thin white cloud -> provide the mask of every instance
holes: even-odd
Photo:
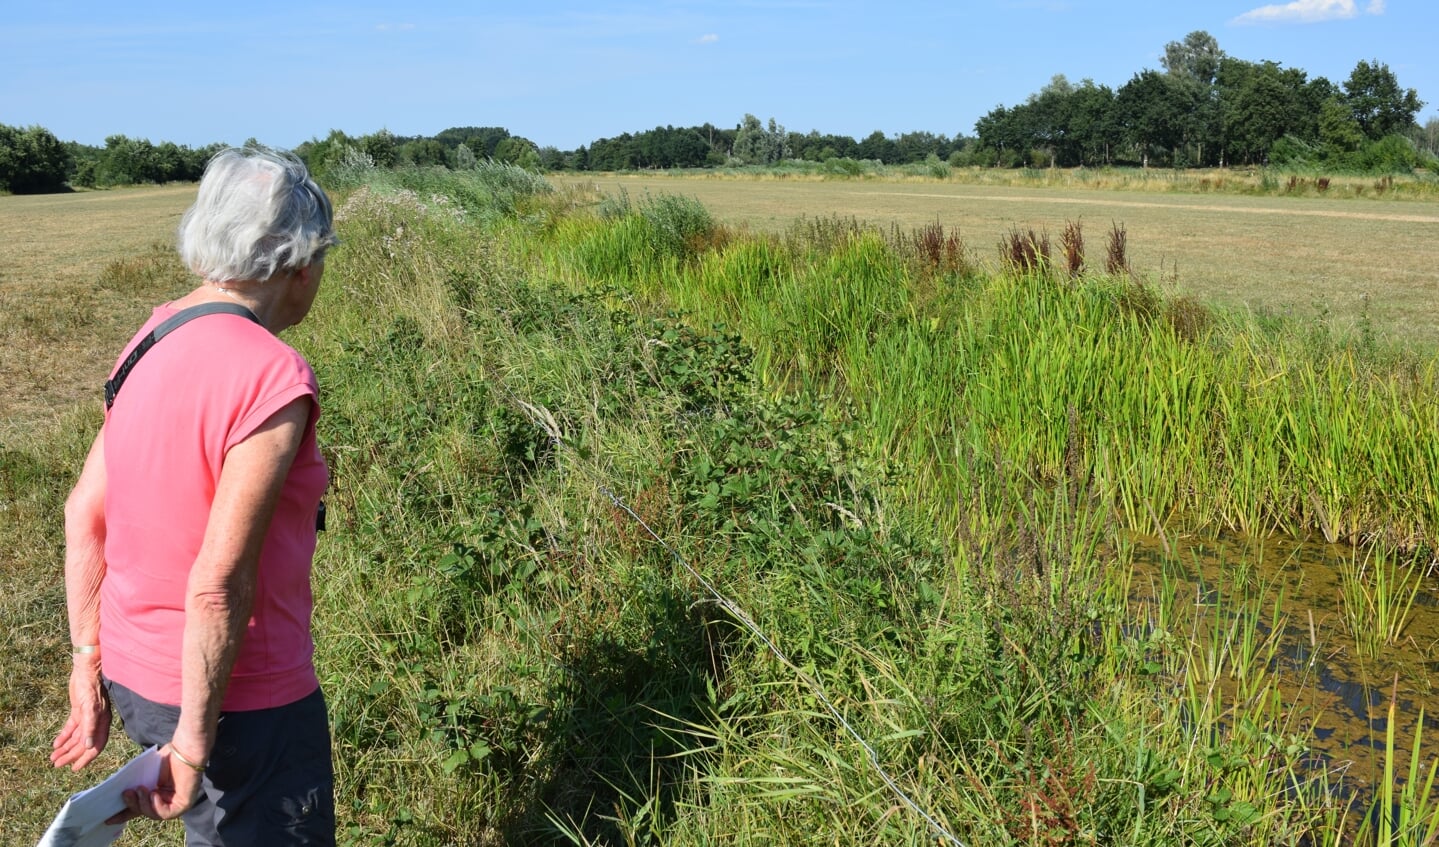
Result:
[[[1359,13],[1355,0],[1294,0],[1288,3],[1265,5],[1245,13],[1233,19],[1230,23],[1237,24],[1284,23],[1312,23],[1355,18]],[[1385,11],[1385,0],[1370,0],[1364,10],[1366,14],[1379,15]]]
[[[708,33],[697,39],[696,43],[701,44],[710,44],[718,42],[720,40],[718,35],[713,33]]]
[[[1066,0],[1010,0],[1005,6],[1010,9],[1032,11],[1038,11],[1050,13],[1064,13],[1071,10],[1071,3]]]
[[[384,32],[391,32],[410,31],[415,29],[415,24],[411,23],[381,23],[375,27],[377,31]]]

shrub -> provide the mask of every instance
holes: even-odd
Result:
[[[951,165],[942,160],[935,154],[930,153],[924,161],[924,165],[930,176],[939,179],[947,179],[951,173]]]
[[[696,198],[665,194],[648,199],[640,208],[640,213],[649,226],[651,234],[651,248],[658,255],[687,259],[703,251],[719,228],[708,210]]]
[[[864,168],[860,162],[852,158],[846,157],[831,157],[824,160],[823,169],[824,173],[848,176],[858,176],[863,172]]]
[[[1390,135],[1378,140],[1365,144],[1355,156],[1359,168],[1368,173],[1406,173],[1411,171],[1420,163],[1417,149],[1411,139],[1398,135]]]

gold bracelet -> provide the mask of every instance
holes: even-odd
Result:
[[[72,655],[76,656],[93,654],[97,652],[99,648],[98,645],[88,645],[72,645]]]
[[[173,742],[168,745],[172,757],[179,760],[182,764],[197,772],[203,773],[206,769],[208,765],[199,765],[189,760],[174,747]]]

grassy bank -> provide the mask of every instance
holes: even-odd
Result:
[[[1335,844],[1358,824],[1331,772],[1307,760],[1306,717],[1291,710],[1268,670],[1282,622],[1268,600],[1236,593],[1227,613],[1189,609],[1172,585],[1136,608],[1127,527],[1168,531],[1226,526],[1356,535],[1413,557],[1435,541],[1434,461],[1416,434],[1433,425],[1433,368],[1366,335],[1339,338],[1297,325],[1252,323],[1158,294],[1123,275],[1061,273],[1064,258],[990,271],[942,231],[875,231],[841,220],[811,222],[780,237],[735,234],[684,198],[624,201],[556,191],[516,171],[490,168],[470,177],[357,177],[341,188],[340,237],[315,314],[291,339],[317,365],[325,397],[321,433],[335,479],[317,566],[317,656],[335,723],[343,836],[354,844],[642,843],[929,844]],[[0,453],[5,585],[6,749],[4,834],[32,840],[77,778],[37,772],[60,708],[64,638],[58,574],[59,503],[96,419],[81,415]],[[140,828],[131,843],[177,843],[173,835]],[[1426,795],[1403,800],[1412,815],[1434,808]]]

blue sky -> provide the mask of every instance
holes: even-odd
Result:
[[[219,140],[237,145],[249,137],[287,148],[337,128],[356,135],[386,128],[399,135],[432,135],[450,126],[503,126],[538,143],[568,150],[602,137],[668,124],[736,126],[748,112],[804,133],[812,129],[862,138],[875,130],[972,134],[975,121],[996,105],[1020,103],[1059,73],[1117,88],[1143,68],[1158,68],[1164,45],[1194,30],[1208,30],[1227,54],[1252,61],[1267,59],[1342,83],[1359,60],[1381,60],[1426,102],[1419,121],[1439,115],[1438,4],[1431,0],[1189,0],[983,0],[944,2],[833,0],[671,0],[667,2],[349,2],[342,4],[265,0],[223,5],[161,0],[138,3],[56,0],[8,3],[0,23],[0,124],[45,126],[62,139],[98,144],[114,133],[197,146]]]

